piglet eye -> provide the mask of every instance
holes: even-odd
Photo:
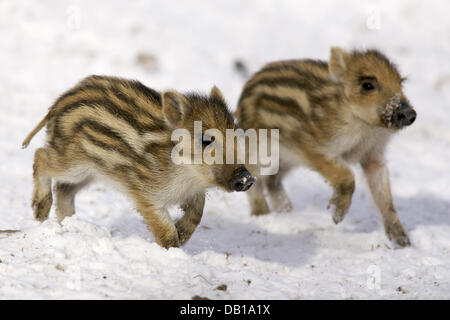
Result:
[[[361,84],[362,89],[366,91],[370,91],[374,89],[375,89],[375,87],[373,83],[371,82],[366,81]]]
[[[206,136],[203,136],[202,143],[203,146],[205,147],[209,145],[213,142],[215,141],[215,137],[213,136],[212,138],[211,136],[209,140],[208,140],[204,137]]]

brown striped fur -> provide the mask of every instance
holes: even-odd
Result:
[[[105,76],[89,76],[59,97],[44,118],[25,140],[23,146],[27,146],[35,134],[46,124],[47,130],[46,146],[36,150],[34,164],[34,187],[32,205],[35,218],[41,221],[47,219],[52,203],[51,185],[53,180],[57,214],[59,222],[75,213],[74,198],[77,192],[97,178],[105,179],[118,187],[134,200],[136,207],[155,236],[157,243],[166,248],[182,245],[191,237],[202,216],[205,199],[205,188],[215,186],[232,192],[230,182],[241,165],[175,165],[170,158],[175,143],[171,141],[172,130],[176,128],[186,128],[192,133],[194,121],[202,121],[204,129],[217,128],[225,134],[225,129],[235,129],[235,123],[219,90],[214,86],[209,96],[194,94],[182,95],[172,90],[162,94],[145,86],[140,82]],[[175,223],[169,217],[167,207],[178,203],[185,212],[183,217]]]
[[[260,177],[248,194],[253,215],[267,214],[270,210],[264,195],[265,190],[275,211],[288,211],[293,208],[280,181],[290,169],[302,164],[320,173],[330,184],[335,191],[329,205],[334,206],[333,219],[336,223],[342,221],[350,206],[353,192],[355,187],[354,176],[347,164],[352,163],[360,163],[364,170],[374,199],[382,215],[387,236],[401,246],[409,245],[409,241],[393,207],[388,174],[384,158],[385,147],[391,135],[398,130],[390,128],[383,117],[383,111],[393,96],[398,95],[402,101],[408,101],[402,90],[402,79],[396,67],[381,53],[375,50],[347,52],[339,48],[331,48],[330,62],[313,60],[295,60],[274,62],[266,65],[247,82],[240,97],[237,110],[235,114],[240,124],[244,129],[255,128],[280,128],[280,171],[276,176]],[[362,79],[369,79],[377,87],[369,93],[362,90]],[[251,170],[252,174],[256,174],[258,170]]]

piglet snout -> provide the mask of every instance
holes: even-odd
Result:
[[[244,168],[243,168],[236,171],[231,183],[231,188],[235,191],[247,191],[253,184],[256,180],[256,178],[251,175],[249,171]]]

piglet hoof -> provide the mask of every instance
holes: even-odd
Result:
[[[182,246],[188,242],[188,241],[191,237],[195,228],[194,226],[194,230],[186,230],[186,229],[183,224],[179,223],[177,223],[176,226],[178,233],[179,241],[179,245]]]
[[[328,210],[332,210],[332,218],[334,223],[337,224],[343,221],[344,218],[348,210],[348,208],[344,208],[336,206],[336,204],[332,201],[331,200],[327,207]]]
[[[408,237],[409,236],[400,236],[393,240],[394,245],[399,248],[402,248],[411,246],[411,243]]]
[[[251,213],[251,215],[256,216],[261,216],[269,214],[271,212],[268,210],[253,210]]]
[[[327,208],[332,210],[332,217],[335,224],[337,224],[341,222],[344,218],[348,211],[351,204],[352,197],[352,193],[348,192],[344,193],[335,191],[335,192],[332,198],[329,203]]]
[[[389,239],[390,240],[391,240],[396,248],[402,248],[406,247],[411,246],[411,243],[408,236],[401,226],[398,228],[392,228],[389,230],[387,230],[387,235]]]
[[[259,205],[252,207],[251,214],[251,215],[256,216],[260,216],[265,215],[270,213],[270,210],[266,203],[263,205]]]
[[[176,236],[170,238],[162,239],[157,240],[157,242],[160,246],[165,248],[168,249],[174,247],[176,247],[174,248],[180,247],[180,242],[177,234]]]
[[[343,214],[334,212],[332,218],[334,223],[337,224],[338,224],[343,221],[344,216]]]
[[[37,220],[41,222],[45,221],[48,218],[49,214],[52,204],[52,194],[50,193],[41,200],[39,201],[33,201],[32,205],[34,217]]]
[[[333,212],[332,217],[334,223],[337,224],[343,221],[344,217],[346,212],[342,210],[335,208]]]

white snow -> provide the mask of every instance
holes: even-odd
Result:
[[[425,299],[450,298],[450,214],[450,26],[448,1],[250,1],[70,1],[4,1],[0,2],[0,147],[1,153],[0,230],[22,230],[17,233],[0,232],[0,298],[23,299],[112,299],[189,299],[195,295],[216,299]],[[275,213],[259,218],[250,216],[246,196],[242,193],[227,194],[213,189],[209,194],[203,220],[186,247],[164,250],[157,245],[130,201],[104,184],[93,185],[77,197],[77,214],[58,225],[53,209],[49,220],[41,224],[33,220],[30,206],[33,153],[44,141],[44,130],[38,134],[26,151],[20,148],[22,140],[39,121],[57,96],[88,74],[107,74],[138,79],[152,88],[207,91],[215,84],[221,89],[234,109],[244,81],[232,68],[235,58],[242,59],[253,72],[270,60],[304,57],[326,59],[333,44],[348,48],[378,47],[394,60],[408,79],[406,93],[418,112],[417,123],[399,134],[390,144],[388,158],[395,206],[412,242],[412,247],[395,251],[385,235],[360,170],[356,168],[357,188],[349,214],[341,224],[335,226],[326,207],[332,191],[317,173],[300,169],[291,174],[285,183],[296,210],[288,214]],[[215,290],[222,284],[227,284],[227,291]]]

